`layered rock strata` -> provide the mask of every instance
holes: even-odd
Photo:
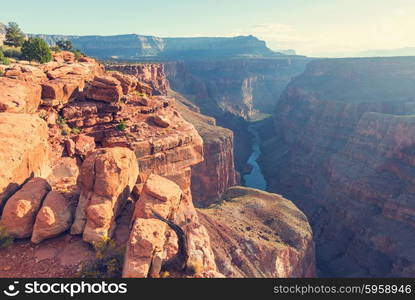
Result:
[[[411,188],[414,171],[412,165],[414,96],[415,60],[411,58],[375,58],[371,59],[346,59],[324,60],[310,63],[305,73],[291,83],[281,98],[274,116],[275,128],[274,139],[267,141],[263,148],[262,166],[271,191],[281,193],[293,200],[308,216],[313,227],[316,243],[317,263],[322,274],[330,276],[414,276],[415,255],[407,248],[413,241],[413,192]]]

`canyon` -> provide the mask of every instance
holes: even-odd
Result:
[[[316,245],[317,264],[320,276],[381,277],[413,277],[415,258],[412,248],[413,242],[414,195],[412,184],[414,179],[413,148],[415,85],[415,59],[411,57],[399,58],[329,59],[310,62],[304,73],[291,82],[279,100],[273,116],[273,127],[263,128],[262,134],[269,138],[263,143],[260,163],[268,183],[268,191],[280,193],[292,200],[306,213],[312,226]]]
[[[239,181],[233,158],[233,135],[231,131],[217,126],[213,118],[202,115],[197,107],[180,94],[170,90],[163,65],[150,63],[106,68],[94,59],[82,56],[77,60],[71,52],[54,52],[54,61],[44,64],[19,61],[5,67],[0,80],[0,130],[3,144],[0,153],[6,172],[1,176],[0,187],[2,210],[1,227],[16,239],[13,244],[1,250],[0,277],[76,277],[84,266],[94,261],[93,245],[109,237],[125,249],[121,277],[161,277],[166,265],[174,260],[182,247],[181,238],[160,217],[180,226],[186,241],[185,248],[187,252],[186,269],[169,269],[170,277],[279,276],[314,276],[314,247],[311,230],[305,217],[292,203],[275,194],[256,194],[250,205],[267,201],[261,214],[272,208],[269,197],[281,200],[278,214],[270,215],[269,219],[278,224],[279,213],[284,226],[268,225],[275,233],[267,233],[266,249],[258,235],[263,229],[259,228],[240,245],[230,244],[225,240],[210,238],[217,230],[202,223],[204,209],[195,209],[194,203],[201,207],[211,205]],[[241,271],[222,274],[222,268],[218,267],[213,248],[232,249],[230,253],[242,251],[247,243],[254,245],[256,254],[247,261],[238,262],[238,269],[259,260],[255,273]],[[261,259],[266,256],[276,266],[271,270]],[[242,209],[246,204],[234,199],[226,199]],[[282,229],[299,233],[292,236],[278,230]],[[260,224],[260,216],[257,223],[250,225],[255,231]],[[216,224],[228,224],[225,216]],[[269,239],[275,234],[281,236],[275,240]],[[253,190],[245,189],[249,193],[257,193]]]
[[[414,218],[414,171],[415,59],[411,57],[329,59],[316,59],[271,51],[264,42],[252,36],[228,38],[163,38],[135,35],[109,36],[57,36],[39,35],[52,45],[59,39],[69,39],[83,52],[103,60],[103,65],[86,56],[77,62],[70,57],[55,55],[55,62],[42,65],[19,63],[6,68],[0,83],[0,88],[7,97],[0,98],[0,131],[7,139],[7,147],[16,147],[18,151],[0,153],[6,172],[0,179],[0,198],[5,211],[5,225],[12,223],[10,216],[19,212],[17,203],[27,196],[25,187],[35,185],[44,195],[43,206],[36,200],[28,218],[35,222],[31,240],[40,244],[34,249],[27,240],[29,230],[21,234],[26,237],[8,248],[29,257],[25,268],[46,270],[51,262],[58,266],[52,275],[72,276],[83,261],[92,260],[88,244],[103,236],[113,236],[117,242],[126,246],[123,276],[128,277],[156,277],[161,275],[161,263],[172,260],[180,247],[178,239],[172,229],[152,212],[179,225],[185,233],[189,250],[189,263],[199,271],[191,275],[171,271],[172,277],[415,277],[415,257],[412,250]],[[81,131],[64,136],[60,133],[61,117],[70,128]],[[56,203],[63,203],[70,214],[56,214]],[[54,212],[60,226],[48,228],[48,221]],[[15,265],[0,261],[3,276]],[[70,261],[68,253],[80,252],[80,261]],[[13,124],[27,120],[21,135]],[[47,179],[47,184],[34,183],[32,177]],[[89,181],[91,177],[102,184],[97,187]],[[60,247],[66,250],[61,258],[56,249]],[[122,181],[122,190],[113,184]],[[99,167],[103,176],[93,173]],[[25,274],[19,268],[13,275]],[[132,167],[136,159],[138,170]],[[25,144],[28,148],[15,146]]]

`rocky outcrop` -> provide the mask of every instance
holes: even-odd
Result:
[[[218,204],[211,208],[198,210],[202,224],[208,229],[216,262],[220,272],[229,277],[315,277],[314,243],[311,229],[305,216],[292,202],[278,195],[241,187],[232,187],[227,190]]]
[[[171,181],[159,176],[151,174],[148,178],[145,184],[138,200],[135,205],[133,220],[134,223],[127,246],[125,261],[123,271],[123,277],[127,277],[144,278],[149,276],[158,277],[161,270],[161,263],[156,271],[155,268],[156,264],[152,262],[166,260],[163,256],[163,250],[167,240],[166,234],[167,228],[166,224],[154,218],[154,212],[165,218],[173,219],[180,204],[182,192],[179,186]],[[149,269],[153,266],[153,270]]]
[[[29,177],[34,176],[44,177],[48,175],[49,171],[49,146],[47,141],[48,135],[48,131],[46,123],[36,115],[8,113],[1,113],[0,118],[0,135],[2,138],[0,152],[0,167],[2,171],[0,174],[0,198],[1,206],[4,206],[4,201],[14,193]]]
[[[37,213],[41,207],[43,201],[47,194],[52,189],[45,179],[39,178],[34,178],[29,181],[17,192],[9,199],[4,207],[0,223],[11,236],[18,238],[25,238],[31,236]]]
[[[169,88],[169,83],[165,74],[164,64],[108,64],[107,69],[121,72],[127,74],[131,75],[136,78],[140,82],[142,87],[137,88],[141,92],[145,92],[149,90],[156,95],[166,95]],[[143,83],[149,85],[149,89],[144,86]]]
[[[408,243],[413,243],[413,192],[410,186],[413,180],[412,151],[414,144],[412,138],[415,88],[412,83],[415,77],[415,60],[411,58],[376,58],[372,59],[347,59],[323,60],[310,63],[305,73],[291,83],[281,98],[274,116],[275,130],[274,138],[266,142],[263,148],[262,166],[271,191],[281,193],[296,203],[308,216],[312,225],[316,242],[317,261],[321,274],[331,276],[414,276],[415,257],[411,251],[407,251]]]
[[[19,80],[9,79],[11,78],[0,77],[0,93],[2,96],[0,100],[0,112],[25,113],[32,113],[36,111],[40,103],[41,97],[41,85],[30,82],[26,82]]]
[[[69,63],[56,61],[41,65],[31,65],[39,76],[16,75],[8,74],[8,80],[23,81],[19,76],[24,76],[25,80],[44,87],[44,95],[36,115],[1,113],[0,122],[4,123],[4,136],[11,140],[5,147],[3,163],[6,174],[3,181],[8,198],[30,174],[26,172],[39,173],[37,165],[51,167],[51,174],[40,174],[52,184],[53,192],[42,205],[41,201],[32,215],[34,231],[28,230],[26,237],[32,236],[33,242],[38,243],[45,238],[50,243],[66,249],[65,244],[72,241],[79,241],[79,237],[63,235],[72,221],[71,211],[80,194],[75,221],[71,228],[73,234],[82,234],[85,241],[92,242],[111,235],[121,244],[126,242],[130,231],[128,218],[132,216],[131,205],[125,206],[120,219],[116,219],[128,198],[132,201],[139,198],[138,207],[144,200],[155,204],[154,209],[182,229],[184,239],[189,241],[187,246],[188,262],[199,271],[192,276],[221,276],[217,271],[207,231],[200,223],[192,201],[191,188],[191,167],[203,161],[203,142],[195,128],[183,119],[176,109],[172,98],[162,95],[155,96],[156,92],[149,83],[142,82],[136,77],[115,72],[104,72],[103,67],[90,58],[81,57],[77,62]],[[175,255],[182,244],[173,231],[167,227],[163,247],[163,259],[168,261]],[[31,144],[32,132],[40,142],[45,135],[45,148],[50,150],[47,156],[34,149],[37,159],[25,159],[32,152],[26,147],[38,142],[34,138]],[[155,185],[151,185],[153,176],[161,176],[171,184],[172,190],[161,190]],[[81,249],[72,255],[87,260],[87,251]],[[136,212],[136,217],[148,217],[146,206]],[[74,83],[69,91],[64,84],[51,85],[59,80]],[[156,201],[160,201],[168,206],[167,214],[157,209],[161,207]],[[16,63],[7,70],[19,69],[26,63]],[[37,260],[27,262],[30,269],[39,264]],[[73,274],[80,262],[76,261],[68,274]],[[147,275],[154,276],[158,273],[153,267]],[[82,163],[77,185],[75,179]],[[173,192],[166,198],[160,196],[167,192]],[[17,132],[18,125],[25,129]],[[137,164],[141,170],[138,178]],[[13,148],[18,149],[14,158]],[[16,183],[11,191],[12,180]],[[44,164],[43,157],[49,158]],[[129,197],[134,188],[134,196]],[[21,241],[24,246],[28,241]],[[179,277],[185,274],[174,274]]]
[[[78,180],[81,187],[81,193],[76,213],[75,221],[71,229],[71,234],[78,234],[83,233],[83,239],[88,242],[98,241],[106,237],[111,237],[115,226],[115,219],[119,215],[127,200],[134,186],[138,176],[138,167],[134,153],[129,149],[116,147],[112,148],[100,149],[90,154],[85,161],[82,166]]]

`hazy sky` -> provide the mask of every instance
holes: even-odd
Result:
[[[320,56],[333,56],[370,49],[382,49],[408,47],[415,47],[415,0],[227,0],[150,0],[144,1],[138,0],[106,0],[36,1],[20,0],[1,3],[0,22],[17,21],[25,32],[57,34],[75,34],[79,35],[98,34],[106,35],[132,33],[166,37],[189,36],[224,36],[252,34],[266,41],[272,49],[294,49],[301,54]]]

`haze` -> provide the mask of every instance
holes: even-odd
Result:
[[[133,33],[166,37],[223,36],[246,35],[252,34],[266,41],[271,49],[295,49],[297,53],[312,56],[328,56],[332,57],[349,56],[367,50],[415,47],[415,35],[412,31],[415,27],[415,2],[411,0],[298,0],[283,1],[269,0],[250,1],[246,0],[234,1],[219,1],[215,0],[197,1],[184,0],[166,1],[159,0],[147,1],[122,0],[115,2],[73,0],[69,2],[46,1],[21,1],[17,10],[15,3],[9,2],[3,3],[0,13],[0,22],[17,21],[23,30],[35,33],[88,35],[93,34],[108,35]]]

